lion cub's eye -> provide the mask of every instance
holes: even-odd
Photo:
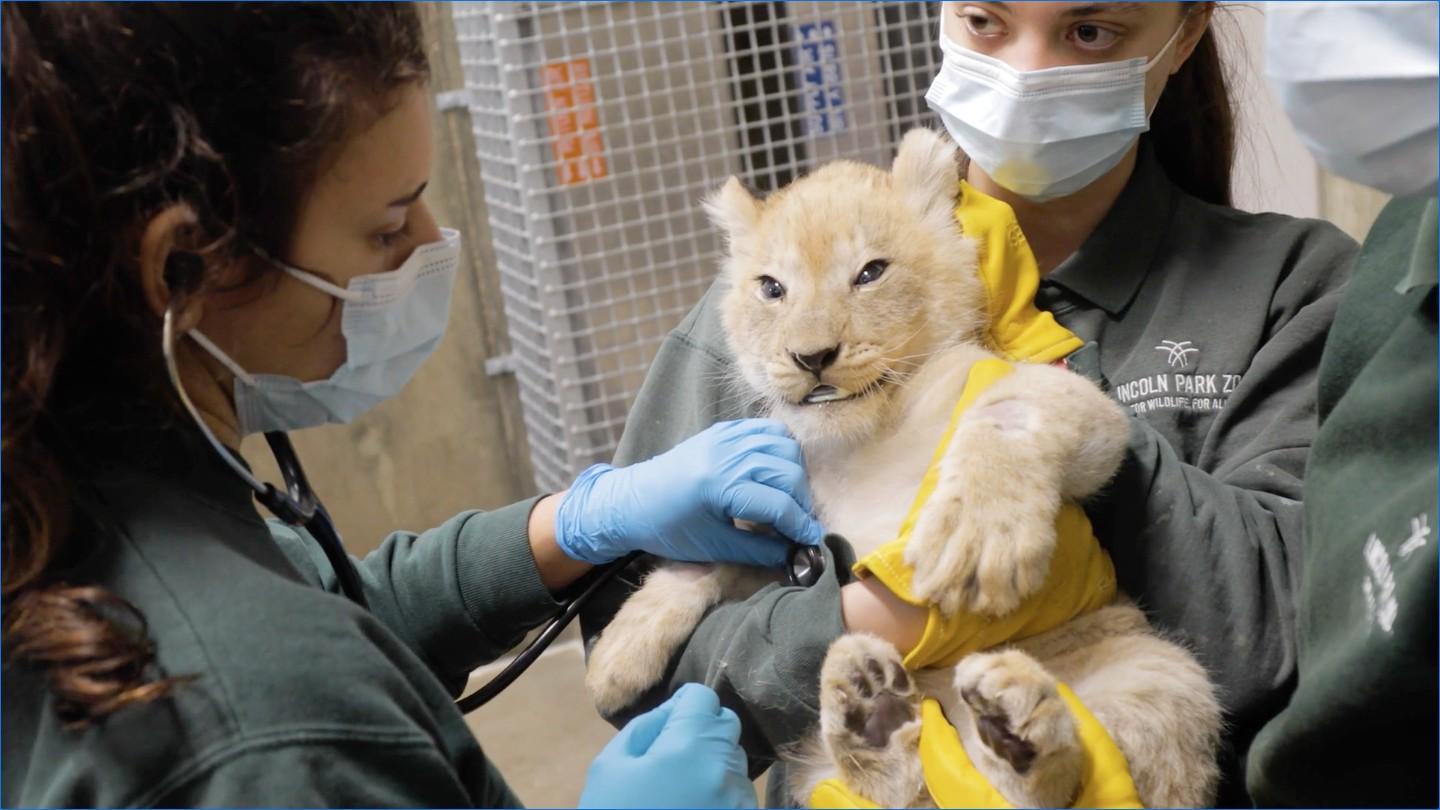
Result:
[[[881,277],[889,265],[889,261],[884,259],[877,259],[871,261],[864,265],[855,278],[853,282],[854,286],[861,286],[872,283]]]
[[[761,276],[758,278],[759,284],[759,295],[764,300],[777,300],[783,297],[785,293],[785,287],[775,279],[769,276]]]

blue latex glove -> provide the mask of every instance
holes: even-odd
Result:
[[[755,790],[747,774],[747,758],[737,743],[742,726],[732,710],[721,707],[716,692],[702,685],[692,683],[683,685],[670,699],[655,709],[633,719],[607,744],[591,765],[578,807],[583,808],[752,808],[757,806]]]
[[[749,419],[718,423],[651,460],[623,468],[596,465],[580,473],[558,509],[556,532],[558,546],[571,558],[602,565],[637,549],[668,559],[692,562],[730,562],[769,567],[783,566],[788,546],[783,539],[736,529],[733,518],[772,526],[787,539],[816,546],[824,533],[815,519],[799,445],[782,424],[772,420]]]

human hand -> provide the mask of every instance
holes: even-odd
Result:
[[[581,808],[655,807],[720,808],[752,808],[757,806],[754,788],[747,774],[747,759],[739,746],[740,722],[732,710],[721,707],[715,691],[694,683],[683,685],[670,699],[651,711],[634,718],[607,744],[591,765],[579,804]]]
[[[597,464],[581,473],[559,504],[555,542],[568,557],[594,564],[605,564],[637,549],[668,559],[691,562],[728,562],[769,567],[783,566],[787,550],[787,540],[816,546],[824,534],[814,515],[800,447],[783,424],[773,420],[749,419],[718,423],[651,460],[623,468]],[[773,526],[784,538],[763,535],[736,528],[736,519]]]

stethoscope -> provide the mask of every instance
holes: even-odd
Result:
[[[297,455],[286,433],[275,430],[264,434],[285,483],[283,490],[258,479],[210,429],[182,387],[174,354],[173,310],[166,308],[162,332],[162,350],[170,380],[182,404],[211,446],[234,472],[251,487],[257,500],[282,522],[306,529],[317,541],[335,573],[342,593],[352,602],[368,610],[368,603],[357,571],[328,512],[310,486]],[[643,555],[634,551],[615,562],[597,567],[571,589],[575,595],[562,601],[560,609],[542,630],[504,669],[476,691],[455,701],[462,714],[471,712],[491,701],[528,669],[605,585]],[[786,581],[794,586],[810,587],[822,578],[826,564],[820,548],[791,542],[786,561]]]

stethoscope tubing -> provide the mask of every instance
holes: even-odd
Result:
[[[636,551],[591,572],[589,581],[577,595],[563,603],[561,611],[549,622],[536,638],[499,673],[474,692],[456,701],[461,713],[467,714],[487,704],[519,677],[579,614],[582,609],[595,595],[633,562],[642,556],[642,552]],[[793,543],[787,555],[787,582],[792,585],[808,587],[818,582],[824,571],[824,555],[817,547]]]
[[[200,431],[228,466],[255,491],[255,497],[273,514],[285,523],[305,528],[321,548],[334,571],[341,594],[366,611],[369,606],[359,574],[330,515],[310,485],[287,433],[275,431],[264,434],[286,486],[284,490],[259,480],[209,428],[183,388],[174,355],[174,315],[168,308],[162,325],[162,351],[173,388]],[[456,701],[457,708],[467,714],[491,701],[529,668],[602,588],[643,554],[637,551],[591,571],[577,595],[562,602],[560,610],[541,631],[501,672],[474,692]],[[787,582],[808,587],[818,581],[824,569],[824,557],[817,547],[792,544],[787,556]]]
[[[589,581],[577,595],[563,602],[561,610],[546,624],[544,628],[503,670],[474,692],[455,702],[462,713],[467,714],[490,702],[532,665],[544,651],[577,616],[595,595],[633,562],[641,556],[642,552],[632,552],[621,559],[597,568],[589,574]]]

